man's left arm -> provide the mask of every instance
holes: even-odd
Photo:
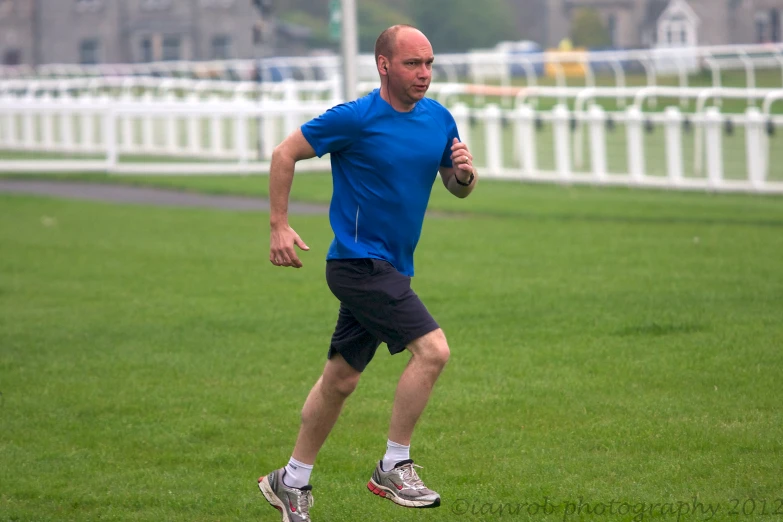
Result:
[[[444,186],[455,196],[461,198],[467,197],[473,190],[478,180],[478,174],[473,167],[472,161],[473,159],[468,149],[467,145],[454,138],[451,148],[451,155],[452,167],[445,167],[441,166],[439,170]]]

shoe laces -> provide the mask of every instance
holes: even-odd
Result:
[[[413,463],[407,463],[399,468],[399,472],[404,485],[408,488],[415,490],[426,489],[426,487],[414,468],[422,468],[424,467]]]
[[[309,508],[314,505],[314,498],[309,490],[294,489],[296,495],[297,503],[297,511],[304,521],[310,521],[309,512]]]

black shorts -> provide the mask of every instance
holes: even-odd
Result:
[[[344,259],[326,261],[326,278],[329,288],[341,303],[338,317],[328,354],[329,359],[337,352],[357,371],[363,371],[372,359],[381,342],[386,343],[391,354],[402,352],[409,343],[439,327],[417,295],[411,288],[411,278],[398,272],[390,263],[377,259]]]

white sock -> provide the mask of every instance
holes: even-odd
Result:
[[[388,471],[394,467],[399,462],[410,459],[410,446],[405,446],[394,442],[388,439],[386,453],[383,458],[382,465],[383,471]]]
[[[300,489],[309,484],[310,476],[313,469],[313,465],[304,464],[291,457],[288,463],[285,467],[285,473],[283,479],[283,483],[288,487]]]

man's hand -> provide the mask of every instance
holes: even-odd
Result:
[[[451,149],[452,152],[451,157],[452,163],[455,170],[455,175],[459,181],[466,183],[470,178],[470,174],[475,174],[475,173],[472,163],[473,158],[468,149],[467,144],[460,142],[455,136]]]
[[[273,265],[278,266],[301,268],[303,266],[294,249],[294,245],[298,246],[301,250],[308,251],[309,248],[294,230],[287,224],[272,227],[270,238],[270,261]]]
[[[452,162],[452,167],[440,167],[439,172],[445,187],[454,195],[459,198],[466,198],[474,189],[478,179],[478,174],[474,168],[472,162],[473,158],[468,149],[467,145],[454,138],[451,147],[451,154],[450,158]]]

